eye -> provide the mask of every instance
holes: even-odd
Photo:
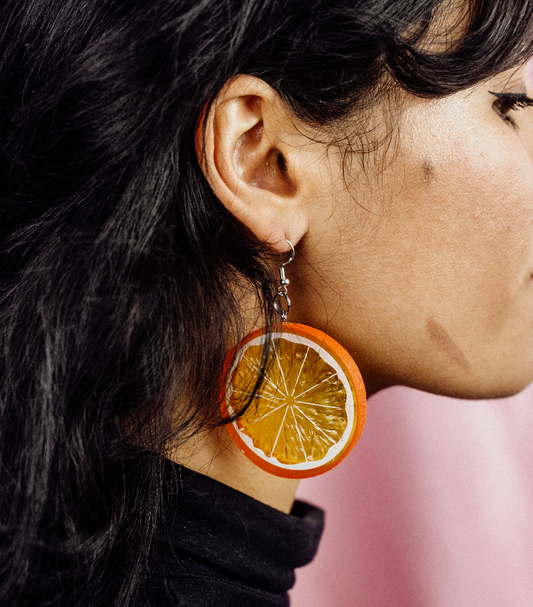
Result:
[[[497,98],[493,103],[493,107],[504,121],[510,123],[513,128],[518,128],[516,123],[509,114],[509,112],[531,106],[533,106],[533,100],[526,95],[521,93],[498,93],[490,91],[488,92]]]

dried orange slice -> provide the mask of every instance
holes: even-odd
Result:
[[[308,326],[292,323],[284,323],[275,327],[272,334],[273,355],[260,388],[248,409],[227,426],[234,440],[246,456],[263,469],[278,476],[294,478],[304,478],[321,474],[338,464],[351,450],[361,435],[366,417],[366,399],[363,381],[356,364],[343,347],[323,332]],[[266,337],[264,328],[250,334],[229,353],[225,370],[226,383],[222,388],[222,410],[226,417],[233,418],[249,400],[261,369],[263,348]]]

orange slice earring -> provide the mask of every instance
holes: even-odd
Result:
[[[262,382],[251,403],[242,415],[233,420],[252,394],[263,365],[263,350],[267,337],[265,329],[256,330],[244,338],[227,356],[224,372],[225,381],[221,389],[222,410],[225,417],[233,419],[227,426],[231,436],[242,452],[259,467],[276,476],[292,478],[304,478],[319,475],[331,469],[343,460],[361,436],[366,418],[366,395],[362,377],[353,359],[341,345],[322,331],[305,325],[286,322],[291,305],[287,289],[289,284],[284,267],[294,259],[295,252],[291,243],[287,241],[291,248],[291,258],[280,267],[280,281],[274,305],[282,321],[273,327],[271,338],[272,355],[262,377]]]

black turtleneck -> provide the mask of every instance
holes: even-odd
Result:
[[[310,562],[315,555],[323,528],[323,511],[297,500],[290,514],[285,514],[219,482],[168,461],[166,471],[167,485],[165,514],[160,522],[147,584],[144,589],[144,598],[136,605],[160,607],[285,607],[289,605],[288,591],[295,583],[294,569]]]

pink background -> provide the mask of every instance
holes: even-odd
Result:
[[[316,559],[311,565],[298,571],[297,585],[292,592],[292,607],[533,607],[533,386],[519,395],[501,401],[462,401],[430,395],[404,388],[394,388],[381,392],[369,400],[366,426],[362,438],[348,458],[336,468],[323,476],[303,481],[298,492],[299,497],[323,507],[327,512],[325,533]]]

